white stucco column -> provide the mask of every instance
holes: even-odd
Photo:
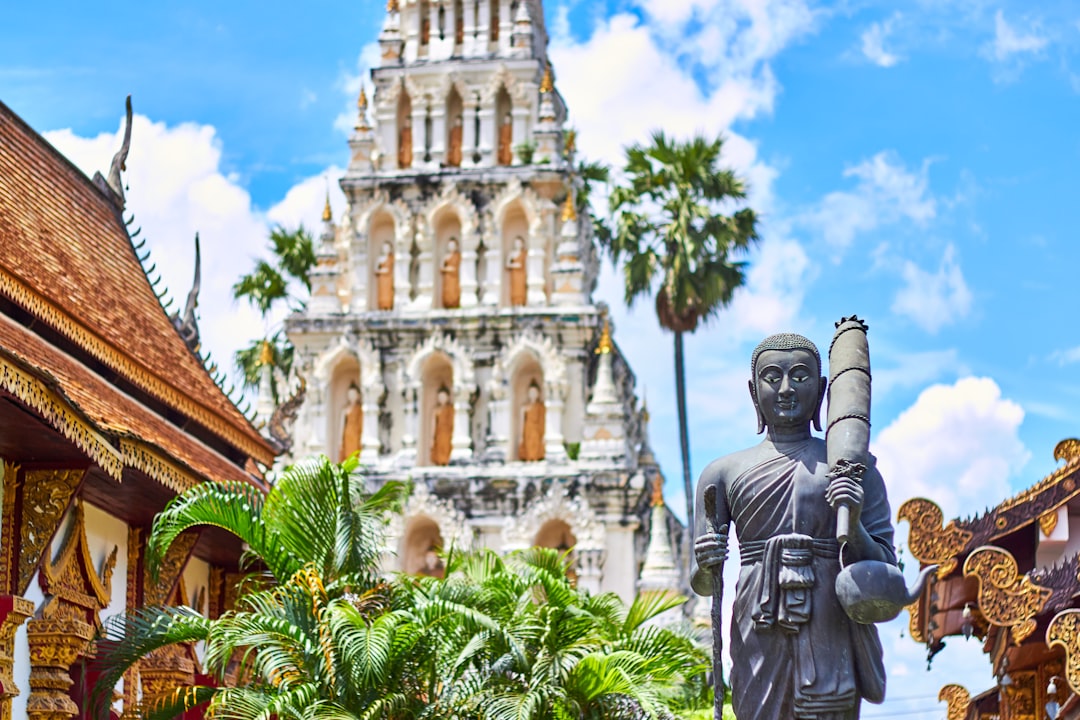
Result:
[[[477,163],[473,160],[476,153],[478,136],[477,131],[477,104],[474,97],[466,106],[463,113],[463,133],[462,166],[467,167],[474,167]]]
[[[419,384],[408,383],[403,391],[404,429],[402,437],[402,456],[407,460],[415,461],[417,454],[418,414],[417,404],[419,392]]]
[[[373,307],[368,295],[369,282],[368,253],[368,237],[366,232],[357,232],[350,246],[350,260],[351,264],[346,275],[350,292],[350,303],[349,312],[366,311]]]
[[[543,237],[534,238],[530,235],[529,245],[527,255],[527,304],[531,306],[543,306],[547,304],[547,299],[545,290],[546,280],[545,276],[546,254],[544,247],[545,241]]]
[[[475,37],[477,28],[476,23],[476,6],[477,0],[463,0],[462,6],[464,17],[464,38],[462,46],[460,50],[463,57],[471,57],[477,54],[476,48]]]
[[[460,301],[461,307],[474,307],[478,305],[478,287],[476,271],[477,267],[477,253],[471,246],[461,251],[460,279],[461,285],[461,296]]]
[[[510,456],[509,447],[511,426],[510,411],[510,401],[505,387],[500,381],[494,380],[488,385],[489,399],[489,422],[487,444],[485,455],[489,458],[499,460],[507,460]]]
[[[522,163],[517,152],[517,146],[533,141],[529,120],[530,120],[531,108],[527,107],[520,107],[516,105],[511,110],[513,129],[513,165],[521,165]]]
[[[601,548],[591,548],[578,546],[575,550],[578,579],[578,587],[585,590],[594,595],[601,592],[601,585],[603,578],[604,552]]]
[[[504,56],[509,55],[511,50],[513,26],[513,14],[511,8],[512,4],[511,0],[500,0],[499,23],[499,33],[498,54]]]
[[[497,144],[495,118],[495,109],[493,104],[483,104],[479,111],[480,127],[479,150],[481,157],[479,165],[487,167],[495,164],[494,149]]]
[[[417,286],[417,295],[408,307],[412,310],[428,310],[434,307],[433,303],[434,291],[434,239],[431,228],[427,227],[422,219],[416,235],[418,273]]]
[[[421,98],[412,98],[412,135],[413,147],[412,168],[414,169],[426,167],[424,160],[426,153],[426,121],[427,111],[426,107],[421,104]]]
[[[410,272],[411,258],[411,243],[409,239],[411,234],[406,227],[396,236],[394,262],[394,310],[401,310],[407,306],[411,292]],[[374,301],[370,307],[378,306]]]
[[[447,122],[445,104],[437,104],[433,107],[431,116],[433,136],[431,142],[431,163],[432,167],[439,167],[443,161],[446,149],[446,144]]]
[[[471,438],[470,398],[473,388],[465,387],[455,389],[454,406],[455,412],[452,444],[451,459],[469,460],[473,457]]]
[[[368,464],[376,462],[379,456],[380,444],[378,435],[379,427],[379,405],[378,400],[382,393],[382,387],[371,387],[364,390],[362,400],[363,423],[360,459],[361,463]]]
[[[567,456],[564,444],[564,437],[562,427],[565,389],[548,383],[545,394],[545,460],[557,462],[565,461]]]
[[[483,286],[483,299],[482,304],[486,306],[499,306],[501,296],[504,268],[503,254],[501,250],[501,236],[493,236],[489,232],[484,238],[485,250],[485,274],[481,281]]]

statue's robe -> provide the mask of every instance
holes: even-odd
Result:
[[[528,404],[523,413],[523,423],[522,440],[519,447],[519,459],[523,461],[539,461],[544,459],[545,454],[544,436],[545,432],[546,408],[541,400]]]
[[[362,445],[363,412],[361,401],[350,406],[345,414],[341,449],[339,453],[339,462],[343,462],[354,453],[360,450]]]
[[[411,168],[413,157],[413,140],[411,127],[403,127],[400,132],[399,136],[398,155],[398,167],[401,169]]]
[[[449,140],[446,164],[452,167],[460,167],[462,163],[463,129],[461,126],[455,126],[450,128],[449,135]]]
[[[444,466],[449,465],[452,449],[452,441],[454,418],[454,408],[452,402],[448,402],[444,405],[437,406],[435,410],[435,417],[433,439],[431,450],[431,465]]]
[[[460,281],[460,274],[461,256],[460,252],[453,252],[446,257],[441,268],[442,280],[442,308],[452,309],[460,307],[461,288]]]
[[[393,277],[394,265],[394,257],[391,252],[383,261],[379,263],[376,269],[376,274],[377,310],[392,310],[394,301],[394,281]]]
[[[527,301],[526,251],[522,249],[517,255],[512,256],[508,265],[509,287],[509,300],[511,306],[524,306]]]
[[[506,166],[512,165],[513,160],[512,137],[513,132],[511,123],[505,123],[499,127],[499,139],[497,161],[499,165]]]
[[[840,570],[834,511],[824,498],[828,484],[825,442],[815,437],[800,442],[775,444],[767,440],[762,445],[717,461],[737,470],[725,480],[726,511],[736,526],[742,566],[739,575],[731,624],[731,689],[737,720],[785,720],[789,718],[844,719],[858,718],[860,698],[879,703],[884,699],[885,679],[881,645],[875,625],[861,625],[849,619],[835,595],[835,578]],[[860,521],[870,536],[893,556],[893,532],[887,498],[880,474],[872,466],[863,478],[864,500]],[[702,579],[695,562],[694,588],[701,590],[712,583]]]

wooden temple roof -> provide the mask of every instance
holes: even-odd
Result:
[[[979,638],[999,677],[1026,678],[1034,697],[1040,697],[1049,677],[1059,673],[1075,692],[1080,692],[1080,554],[1070,550],[1053,564],[1039,557],[1039,545],[1053,534],[1065,509],[1080,493],[1080,441],[1071,439],[1060,442],[1053,451],[1056,459],[1065,463],[1036,484],[975,517],[944,522],[942,510],[932,501],[920,497],[903,503],[897,515],[910,523],[909,550],[923,566],[938,565],[938,570],[916,603],[909,607],[911,638],[927,645],[930,659],[944,646],[944,638],[962,635]],[[982,718],[995,713],[985,709],[979,713]]]
[[[191,351],[160,304],[138,258],[116,203],[9,109],[0,102],[0,396],[14,398],[78,448],[107,474],[118,481],[133,468],[177,493],[203,479],[262,482],[255,462],[270,465],[276,452],[218,386],[196,353]]]

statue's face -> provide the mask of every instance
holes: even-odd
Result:
[[[524,240],[519,236],[514,239],[513,244],[513,248],[516,252],[522,250],[524,246]]]
[[[452,238],[448,242],[447,247],[450,254],[457,252],[458,248],[458,244],[456,240]]]
[[[384,255],[389,255],[392,251],[392,245],[388,242],[384,242],[382,247],[382,251]]]
[[[360,400],[360,394],[356,388],[350,387],[347,391],[347,398],[349,403],[354,404]]]
[[[814,355],[806,350],[797,349],[789,351],[769,350],[761,353],[757,361],[755,382],[759,409],[768,427],[775,429],[796,429],[804,427],[813,419],[820,397],[820,369]]]
[[[437,401],[439,405],[446,405],[449,401],[449,393],[445,390],[440,390],[437,395]]]
[[[539,400],[540,392],[539,388],[535,386],[529,386],[527,393],[528,399],[532,402],[536,402]]]

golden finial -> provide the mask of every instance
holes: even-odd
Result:
[[[357,103],[358,109],[361,115],[365,114],[368,107],[368,99],[366,93],[366,89],[362,83]]]
[[[613,348],[613,344],[612,340],[609,320],[606,313],[603,318],[603,325],[600,339],[597,347],[595,353],[599,355],[612,353]]]
[[[548,94],[554,91],[552,71],[550,61],[546,65],[545,70],[540,87],[540,94]]]
[[[273,350],[269,341],[264,340],[262,344],[259,359],[260,366],[273,365]]]
[[[647,405],[647,399],[643,398],[640,416],[643,423],[648,424],[651,417]]]
[[[565,132],[565,140],[564,147],[566,155],[571,155],[575,152],[576,146],[576,130],[570,129]]]
[[[651,505],[653,507],[659,507],[664,506],[665,503],[663,493],[663,478],[660,474],[654,478],[652,490]]]
[[[386,11],[389,13],[395,13],[399,12],[399,4],[398,0],[388,0],[386,7]]]
[[[574,201],[574,194],[572,189],[568,192],[562,211],[561,219],[563,223],[577,220],[577,214]]]
[[[325,203],[322,215],[323,222],[331,222],[332,218],[332,212],[329,195],[329,191],[327,188]]]

